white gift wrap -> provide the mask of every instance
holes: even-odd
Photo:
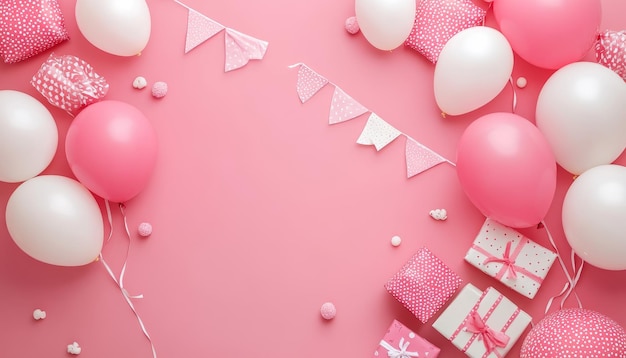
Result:
[[[531,321],[531,317],[525,312],[521,310],[512,302],[492,287],[488,288],[483,292],[471,284],[467,284],[433,324],[434,328],[468,356],[472,358],[500,358],[505,356],[523,333]],[[484,337],[479,333],[474,333],[467,330],[466,326],[473,312],[477,313],[488,327],[494,331],[504,333],[508,338],[508,342],[502,347],[497,346],[493,351],[489,352],[486,346]]]
[[[531,299],[535,296],[552,265],[557,257],[555,253],[524,236],[515,230],[490,219],[486,219],[472,246],[465,256],[465,260],[488,275],[497,279],[507,286],[519,293]]]

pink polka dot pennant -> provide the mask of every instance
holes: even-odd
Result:
[[[330,82],[324,77],[312,70],[307,66],[303,64],[299,64],[297,83],[296,87],[298,95],[302,103],[304,103],[314,96],[319,90]]]
[[[340,88],[336,86],[332,99],[329,117],[329,123],[334,124],[353,119],[369,111],[368,109],[355,100]]]
[[[267,50],[268,42],[260,40],[229,28],[227,28],[225,37],[226,55],[225,70],[226,72],[240,68],[246,65],[251,59],[261,60],[264,56]]]
[[[406,161],[407,177],[410,178],[437,165],[448,161],[448,160],[411,138],[407,137],[405,148]]]
[[[599,34],[595,46],[595,54],[597,62],[616,72],[619,76],[626,80],[626,31],[616,31],[606,30]]]
[[[6,63],[14,63],[22,61],[47,50],[70,38],[65,26],[64,17],[56,0],[1,0],[0,5],[0,55]]]
[[[436,63],[439,55],[444,46],[449,39],[459,32],[468,28],[482,24],[486,14],[486,9],[478,6],[471,0],[423,0],[419,3],[416,13],[416,18],[414,26],[405,44],[417,51],[424,56],[431,62]]]
[[[209,39],[224,29],[225,27],[213,20],[192,9],[188,9],[188,17],[187,32],[185,46],[185,53],[187,53],[196,47]]]

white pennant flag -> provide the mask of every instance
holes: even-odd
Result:
[[[226,72],[240,68],[246,65],[251,59],[261,60],[264,56],[267,50],[268,42],[260,40],[227,27],[226,32],[225,41],[226,51],[225,72]]]
[[[379,151],[402,134],[401,132],[392,126],[377,115],[372,112],[369,117],[365,126],[361,134],[357,140],[357,144],[368,145],[374,145],[377,151]]]
[[[336,86],[332,99],[329,117],[329,123],[334,124],[353,119],[367,112],[369,110],[347,94],[340,88]]]
[[[215,21],[196,11],[188,7],[188,18],[186,39],[185,46],[185,53],[187,53],[212,37],[224,29],[225,27]]]

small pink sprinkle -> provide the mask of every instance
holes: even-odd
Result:
[[[357,19],[353,16],[354,17],[349,17],[345,22],[345,27],[347,31],[351,34],[355,34],[359,32],[360,28]]]
[[[144,222],[140,224],[138,228],[138,232],[140,236],[145,237],[150,236],[152,232],[152,226],[150,223]]]
[[[156,98],[161,98],[165,96],[167,94],[168,88],[167,84],[164,82],[157,82],[153,84],[152,89],[152,96]]]
[[[327,320],[330,320],[334,318],[336,314],[336,309],[333,303],[331,302],[327,302],[322,305],[320,310],[321,314],[322,317]]]

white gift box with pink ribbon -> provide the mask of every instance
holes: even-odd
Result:
[[[501,358],[505,356],[523,333],[531,321],[531,317],[494,288],[490,287],[483,292],[471,284],[467,284],[433,324],[434,328],[453,343],[457,348],[472,358]]]
[[[485,273],[497,279],[510,288],[531,299],[535,296],[557,256],[554,252],[540,245],[513,229],[488,218],[483,225],[472,246],[465,256],[465,260]]]

